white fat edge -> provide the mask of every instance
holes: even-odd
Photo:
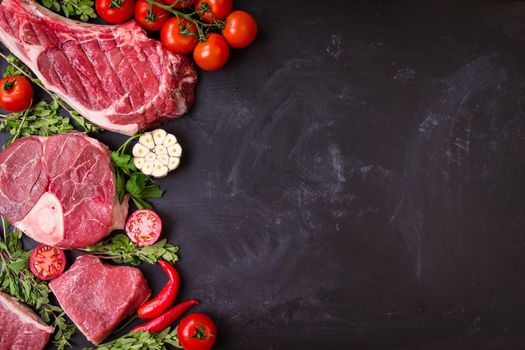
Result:
[[[32,324],[37,328],[47,333],[53,334],[54,328],[45,324],[35,313],[23,304],[15,300],[13,297],[8,297],[2,293],[0,293],[0,302],[6,310],[13,313],[18,316],[19,320],[25,323]],[[35,319],[29,316],[28,313],[30,313],[37,318]],[[38,322],[39,319],[42,322]]]
[[[122,203],[120,202],[119,197],[117,191],[115,191],[115,197],[112,208],[112,222],[109,228],[108,227],[108,232],[112,232],[114,230],[119,230],[124,228],[129,208],[129,196],[130,195],[126,194]]]

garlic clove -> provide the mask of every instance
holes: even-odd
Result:
[[[169,171],[171,171],[175,169],[179,166],[180,162],[180,158],[178,157],[171,157],[169,158],[168,167]]]
[[[152,132],[152,135],[155,143],[155,145],[162,145],[167,134],[168,133],[164,130],[162,129],[157,129]]]
[[[157,160],[161,162],[162,164],[167,166],[169,162],[169,156],[167,155],[159,155],[158,157],[157,155]]]
[[[165,146],[161,145],[157,145],[154,151],[157,156],[159,155],[163,155],[168,154],[168,152]]]
[[[143,135],[139,137],[139,143],[151,150],[154,148],[155,144],[151,133],[149,132],[148,132]]]
[[[152,176],[158,178],[166,176],[168,173],[168,167],[163,164],[159,161],[155,161],[153,167]]]
[[[169,147],[177,143],[177,138],[172,134],[167,134],[163,142],[163,145],[168,148]]]
[[[182,147],[178,143],[168,148],[168,154],[173,157],[181,157],[182,153]]]
[[[132,153],[134,157],[144,157],[150,152],[148,148],[147,148],[143,145],[139,143],[137,143],[133,148]]]
[[[154,163],[152,162],[145,162],[142,167],[141,171],[146,175],[151,175],[153,171],[154,165]]]
[[[143,158],[134,158],[133,161],[136,168],[140,170],[143,166],[145,162],[145,159]]]

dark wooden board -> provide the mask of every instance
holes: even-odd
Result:
[[[525,3],[480,1],[386,2],[362,1],[243,1],[238,6],[253,12],[260,26],[259,40],[249,49],[233,51],[231,62],[221,72],[200,74],[196,105],[186,117],[165,126],[181,139],[185,154],[181,170],[158,182],[169,192],[154,204],[164,219],[170,240],[181,246],[182,298],[196,297],[203,302],[196,310],[211,313],[219,325],[218,349],[519,349],[524,342],[525,243]],[[165,281],[156,267],[143,267],[156,292]],[[96,136],[114,148],[126,137],[106,133]],[[75,337],[75,347],[87,345],[81,335]]]

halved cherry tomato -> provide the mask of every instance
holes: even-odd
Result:
[[[34,249],[31,255],[29,265],[30,269],[34,276],[40,280],[48,280],[53,279],[59,276],[64,272],[66,264],[66,258],[62,249],[41,244]]]
[[[172,17],[162,25],[160,36],[162,44],[168,50],[180,54],[190,54],[198,43],[198,35],[196,25],[193,23],[189,22],[183,18]],[[181,34],[181,29],[187,31],[187,34]]]
[[[31,84],[28,79],[20,75],[14,75],[0,80],[0,108],[1,108],[9,112],[20,112],[28,109],[31,105],[33,97],[33,89]]]
[[[150,6],[146,0],[138,0],[135,5],[135,19],[139,25],[143,28],[148,31],[156,31],[160,30],[162,26],[169,18],[170,14],[167,10],[160,8],[156,6],[152,6],[150,12]]]
[[[204,22],[211,23],[215,20],[224,20],[231,13],[233,6],[233,0],[197,0],[194,5],[195,11],[201,8],[202,4],[206,2],[208,4],[209,10],[204,12],[200,12],[199,15]]]
[[[158,239],[162,230],[162,222],[159,216],[153,211],[146,209],[142,209],[134,212],[126,221],[125,230],[130,239],[139,246],[148,246],[154,244]]]
[[[133,16],[135,4],[134,0],[96,0],[96,10],[100,18],[109,23],[114,24],[118,24],[123,23],[131,19]]]
[[[183,318],[179,323],[177,332],[180,345],[187,350],[208,350],[212,348],[216,340],[217,330],[215,323],[209,316],[201,313],[192,313]]]
[[[229,58],[229,48],[224,38],[220,34],[212,33],[207,35],[206,41],[198,43],[193,53],[194,60],[198,66],[204,70],[213,71],[220,69],[225,65]]]
[[[187,8],[191,6],[192,6],[195,1],[196,0],[164,0],[164,3],[168,5],[170,5],[174,4],[173,8],[174,7],[176,9],[180,9]]]
[[[253,17],[245,11],[237,10],[228,15],[224,29],[222,30],[222,34],[230,46],[234,48],[243,48],[250,45],[254,41],[257,34],[257,25]]]

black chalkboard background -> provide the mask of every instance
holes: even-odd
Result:
[[[400,2],[350,1],[245,0],[235,5],[254,13],[260,27],[259,39],[251,48],[233,52],[231,62],[220,72],[200,74],[196,105],[186,117],[165,126],[179,137],[185,152],[181,170],[158,182],[169,192],[154,204],[166,222],[166,235],[182,247],[179,268],[183,277],[182,298],[197,297],[203,304],[195,309],[212,314],[219,324],[218,349],[523,349],[525,320],[525,235],[525,2],[464,1]],[[155,291],[166,281],[155,265],[142,268]],[[105,133],[95,136],[114,148],[126,137]],[[88,345],[80,335],[74,338],[75,348]]]

